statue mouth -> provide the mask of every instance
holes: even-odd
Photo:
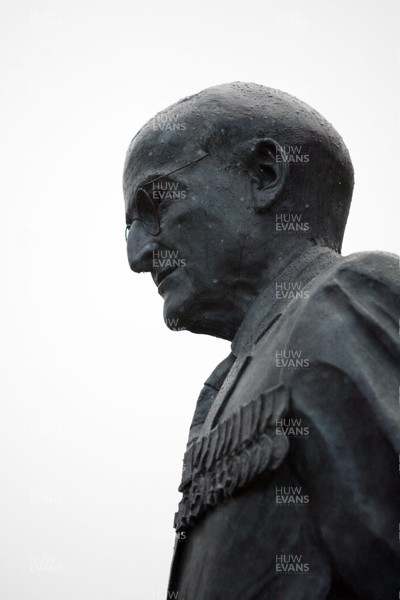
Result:
[[[157,286],[158,287],[160,286],[161,282],[173,272],[178,268],[176,267],[170,267],[158,272],[152,273],[153,279]]]

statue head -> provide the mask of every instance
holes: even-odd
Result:
[[[134,137],[127,152],[123,180],[126,211],[128,260],[133,271],[150,272],[164,301],[164,316],[168,326],[232,339],[252,300],[294,258],[313,245],[325,246],[340,252],[354,181],[352,164],[347,149],[338,133],[319,113],[298,99],[281,91],[254,84],[237,82],[213,87],[179,101],[156,115]]]

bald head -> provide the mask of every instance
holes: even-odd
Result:
[[[164,162],[169,164],[176,157],[176,164],[186,160],[193,160],[208,152],[225,167],[230,167],[250,176],[254,176],[254,148],[259,140],[273,140],[275,145],[262,147],[262,152],[285,168],[284,183],[280,188],[274,202],[260,203],[255,202],[254,209],[262,211],[267,209],[272,213],[301,213],[304,221],[310,223],[309,235],[313,242],[340,250],[352,194],[354,179],[352,163],[343,140],[329,122],[310,106],[285,92],[251,83],[234,82],[205,89],[199,93],[183,99],[162,111],[144,125],[133,139],[129,148],[125,165],[124,186],[128,185],[135,169],[153,154],[161,174]],[[273,165],[266,164],[264,170],[269,170],[272,178]]]
[[[128,230],[127,249],[129,264],[135,272],[150,272],[164,302],[165,322],[179,322],[178,327],[231,339],[251,303],[265,285],[274,280],[286,265],[315,245],[340,250],[353,188],[353,170],[346,147],[334,128],[312,108],[288,94],[255,84],[233,83],[213,87],[178,102],[159,113],[140,130],[130,144],[124,169],[124,190]]]

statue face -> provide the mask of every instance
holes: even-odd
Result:
[[[221,314],[233,315],[232,307],[235,301],[235,289],[240,275],[242,256],[241,248],[244,238],[249,238],[254,211],[246,203],[247,182],[244,176],[229,170],[211,155],[191,164],[166,177],[160,177],[204,156],[206,152],[189,137],[176,139],[162,135],[155,135],[151,132],[137,136],[130,152],[124,174],[125,199],[127,223],[131,223],[135,208],[135,193],[142,187],[156,206],[159,214],[160,232],[154,236],[140,220],[134,220],[130,228],[127,243],[128,260],[132,270],[138,272],[149,271],[164,301],[164,316],[167,326],[188,329],[195,332],[213,333],[213,322],[221,319]],[[230,338],[233,325],[227,321],[222,337]],[[146,202],[142,191],[136,195],[138,202]],[[144,185],[155,178],[156,182]]]

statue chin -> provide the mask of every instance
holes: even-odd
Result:
[[[167,302],[164,305],[164,310],[163,314],[165,323],[168,328],[173,331],[189,331],[193,333],[210,335],[218,337],[226,337],[221,335],[219,329],[213,328],[212,323],[204,313],[200,314],[194,308],[193,302],[184,303],[180,302],[179,305],[173,305]]]
[[[182,298],[177,297],[177,295],[172,295],[165,298],[164,303],[163,315],[165,323],[169,329],[175,331],[190,330],[190,309],[191,303],[186,301],[182,301]]]
[[[208,315],[212,315],[212,311],[204,300],[204,291],[198,288],[196,292],[190,287],[185,287],[181,285],[166,290],[163,295],[164,302],[163,315],[165,323],[169,329],[176,331],[187,330],[196,333],[208,333],[204,330],[208,320]]]

